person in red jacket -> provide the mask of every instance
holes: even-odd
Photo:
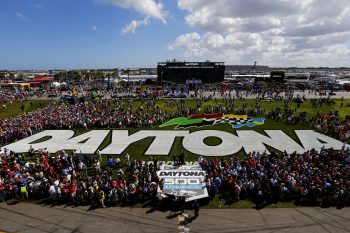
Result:
[[[253,168],[257,167],[256,166],[256,161],[255,160],[251,155],[248,159],[248,165]]]

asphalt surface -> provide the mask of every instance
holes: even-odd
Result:
[[[317,93],[316,96],[314,92],[310,92],[307,90],[304,91],[295,91],[293,94],[294,97],[297,97],[299,95],[301,97],[305,96],[306,99],[310,99],[327,98],[328,96],[332,99],[342,99],[340,98],[349,99],[350,97],[350,92],[338,91],[340,92],[335,92],[335,95],[328,95],[329,91],[327,91],[327,94],[322,96]],[[222,96],[220,92],[216,92],[214,96],[213,93],[214,92],[205,92],[201,94],[205,97],[212,96],[212,98],[216,98],[218,99],[226,97],[224,96],[226,95]],[[243,94],[243,98],[248,99],[256,99],[257,95],[247,95]],[[237,100],[236,93],[236,92],[232,92],[231,95],[232,93]],[[281,96],[285,96],[285,93],[281,93]],[[195,92],[190,92],[190,95],[193,95],[194,93]],[[228,92],[225,92],[225,94],[228,94]]]
[[[18,203],[13,205],[9,205],[5,203],[0,203],[0,231],[9,232],[126,232],[130,233],[137,232],[177,232],[177,218],[168,218],[170,212],[162,212],[156,211],[147,214],[148,208],[110,208],[89,210],[89,207],[54,206],[45,206],[37,204],[25,203]],[[189,232],[213,232],[217,233],[232,232],[314,232],[320,233],[327,232],[350,232],[350,208],[345,208],[340,210],[333,208],[324,209],[318,208],[280,208],[278,209],[271,208],[262,210],[244,209],[204,209],[200,210],[200,216],[188,224]]]
[[[335,95],[331,95],[331,96],[328,95],[329,91],[327,91],[327,95],[320,96],[318,92],[315,96],[315,93],[311,93],[307,90],[303,92],[299,91],[295,91],[293,95],[295,97],[299,96],[301,97],[305,96],[306,99],[310,99],[327,98],[328,96],[332,99],[339,99],[343,98],[346,99],[350,99],[350,92],[341,91],[337,92],[335,92]],[[215,96],[213,92],[204,91],[201,95],[204,97],[212,96],[210,97],[220,99],[227,97],[229,92],[225,92],[226,96],[222,96],[220,92],[215,92]],[[246,99],[256,99],[257,95],[244,95],[242,96]],[[40,100],[44,100],[59,99],[59,97],[52,98],[44,97],[35,98],[35,99]],[[102,94],[104,99],[110,99],[112,95],[108,94]],[[82,93],[78,93],[78,98],[84,96],[84,97],[88,96],[86,92]],[[236,95],[236,91],[231,93],[237,99]],[[190,91],[190,96],[194,95],[194,91]],[[68,95],[71,93],[67,92],[62,94],[64,95],[66,94]],[[280,95],[284,96],[284,92]]]

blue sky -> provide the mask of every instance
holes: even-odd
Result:
[[[252,64],[257,60],[259,65],[282,66],[349,66],[350,54],[350,5],[349,0],[310,0],[304,1],[284,0],[105,0],[0,0],[0,69],[62,69],[136,67],[155,67],[158,61],[173,59],[194,61],[209,60],[223,61],[229,64]]]
[[[150,19],[150,23],[144,27],[140,26],[135,33],[122,34],[122,28],[134,19],[141,20],[146,16],[132,9],[125,9],[106,4],[102,4],[94,0],[61,0],[57,1],[43,0],[0,0],[0,54],[0,69],[23,69],[42,68],[47,69],[58,68],[62,69],[85,68],[143,67],[155,67],[157,62],[180,56],[175,52],[168,49],[170,43],[180,33],[186,31],[183,18],[173,15],[167,20],[166,24],[156,19]],[[168,1],[167,9],[176,8],[176,1]]]

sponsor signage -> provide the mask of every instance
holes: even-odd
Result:
[[[265,118],[256,118],[248,117],[248,115],[238,115],[228,114],[216,113],[214,114],[199,114],[193,115],[187,118],[185,117],[180,117],[170,120],[159,126],[159,127],[176,126],[175,129],[195,127],[212,126],[218,124],[229,124],[236,129],[245,126],[251,127],[264,124]]]
[[[144,155],[169,155],[176,138],[182,138],[182,147],[187,151],[197,155],[208,156],[225,156],[232,155],[238,152],[242,149],[247,153],[253,151],[262,153],[267,150],[266,146],[289,153],[297,152],[302,153],[311,149],[332,148],[336,150],[341,150],[345,143],[340,141],[312,130],[294,130],[297,141],[293,139],[281,130],[265,130],[264,134],[251,130],[237,130],[233,133],[217,130],[202,130],[191,132],[188,130],[141,130],[131,135],[128,130],[112,130],[112,137],[109,145],[104,148],[99,147],[111,131],[109,130],[93,130],[74,137],[74,131],[70,130],[47,130],[2,147],[20,153],[27,152],[31,144],[35,149],[46,148],[49,152],[53,153],[59,150],[74,150],[86,154],[94,154],[99,148],[102,154],[121,154],[130,146],[136,146],[139,141],[146,138],[153,138],[148,147]],[[215,137],[221,140],[219,145],[207,145],[204,140],[209,137]],[[345,144],[345,148],[349,148],[350,146]]]
[[[163,180],[163,185],[162,189],[165,194],[172,195],[178,197],[185,197],[185,201],[192,201],[194,200],[208,197],[207,189],[205,183],[205,179],[206,173],[198,166],[180,166],[182,167],[163,166],[162,170],[157,172],[159,178]]]

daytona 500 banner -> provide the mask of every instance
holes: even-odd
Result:
[[[163,191],[165,194],[172,195],[178,197],[186,197],[185,201],[192,201],[194,200],[208,197],[207,189],[205,183],[205,177],[206,173],[198,166],[185,166],[177,167],[167,166],[163,166],[163,169],[157,172],[160,179],[163,179]]]

